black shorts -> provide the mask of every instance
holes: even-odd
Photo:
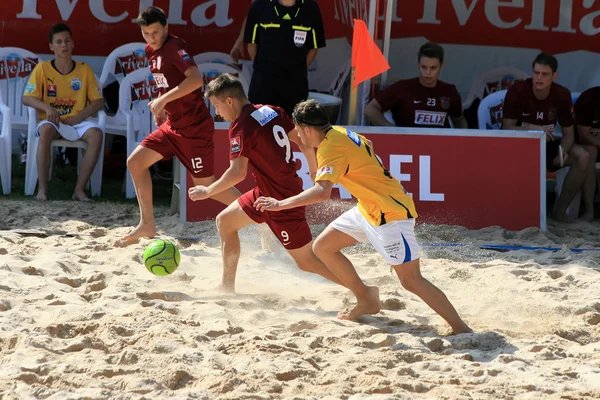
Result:
[[[295,105],[307,99],[308,97],[308,81],[307,77],[294,76],[287,79],[276,77],[254,70],[249,89],[248,97],[250,102],[254,104],[260,104],[278,106],[282,108],[291,116]]]

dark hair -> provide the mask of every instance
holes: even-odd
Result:
[[[551,68],[554,74],[557,71],[558,67],[558,62],[556,58],[552,55],[545,53],[541,52],[543,53],[538,54],[534,60],[532,64],[532,70],[535,66],[535,64],[538,64],[547,66],[551,67]]]
[[[444,51],[443,47],[436,43],[428,42],[421,46],[418,53],[418,61],[419,63],[422,57],[433,58],[437,58],[442,65],[444,61]]]
[[[167,20],[166,16],[164,12],[160,7],[150,6],[143,10],[139,15],[137,19],[137,23],[139,27],[144,26],[148,26],[153,24],[159,22],[163,27],[167,25]]]
[[[72,32],[69,26],[63,23],[58,23],[54,25],[53,25],[49,33],[49,42],[53,44],[53,39],[54,35],[63,32],[68,32],[71,37],[72,37]]]
[[[236,77],[228,73],[225,73],[212,80],[206,87],[204,94],[206,98],[215,97],[222,97],[247,98],[241,81]]]
[[[328,114],[324,107],[317,101],[313,99],[309,99],[299,103],[295,107],[292,116],[292,118],[296,124],[302,125],[306,125],[324,129],[330,125]]]

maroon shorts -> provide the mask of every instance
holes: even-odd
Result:
[[[211,120],[208,122],[204,121],[200,123],[183,128],[177,129],[172,128],[170,122],[167,121],[145,138],[140,145],[146,148],[153,150],[162,155],[164,159],[169,159],[173,157],[177,157],[194,178],[200,178],[209,177],[214,175],[214,144],[213,140],[214,130],[214,125]]]
[[[275,235],[287,250],[291,250],[301,248],[312,241],[312,234],[305,217],[305,207],[299,207],[287,210],[272,212],[261,212],[256,210],[254,206],[255,200],[262,195],[256,186],[254,189],[243,194],[238,201],[244,212],[254,221],[258,223],[266,223]]]

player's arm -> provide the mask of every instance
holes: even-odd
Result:
[[[258,48],[257,44],[253,43],[248,43],[247,45],[247,49],[249,56],[252,61],[254,61],[257,54]]]
[[[600,137],[597,136],[591,133],[592,128],[590,127],[592,126],[585,126],[579,125],[578,124],[577,129],[581,142],[585,144],[590,144],[600,148]]]
[[[168,103],[175,100],[185,96],[203,86],[203,77],[197,66],[190,66],[184,73],[186,78],[177,86],[173,88],[154,101],[159,100],[166,105]]]
[[[68,118],[63,122],[68,125],[76,125],[82,122],[87,119],[87,118],[97,114],[101,110],[104,108],[104,101],[103,97],[98,99],[94,100],[87,105],[83,110],[75,115]]]
[[[296,129],[294,129],[287,134],[290,140],[297,145],[305,157],[308,164],[310,176],[312,181],[315,182],[317,167],[317,161],[316,156],[315,149],[310,146],[305,146],[302,142],[300,138]]]
[[[273,198],[265,197],[259,197],[255,202],[254,206],[259,211],[279,211],[304,206],[324,201],[330,198],[333,185],[333,182],[326,180],[318,180],[312,188],[308,189],[297,195],[283,200],[277,200]]]
[[[377,126],[395,126],[385,118],[383,110],[379,102],[375,98],[368,103],[365,109],[364,114],[368,118],[372,125]]]
[[[314,48],[309,50],[308,49],[307,58],[307,66],[310,66],[315,59],[317,55],[318,51],[318,49]]]
[[[209,186],[208,187],[199,185],[191,188],[188,190],[188,194],[191,200],[196,201],[202,200],[214,196],[231,188],[245,179],[248,167],[248,158],[241,156],[230,160],[230,166],[220,178]]]
[[[575,135],[574,132],[574,125],[567,127],[562,127],[562,131],[563,137],[562,135],[561,145],[563,149],[563,152],[568,153],[574,144]]]
[[[237,63],[240,58],[244,56],[244,36],[246,25],[247,16],[243,22],[240,32],[236,41],[230,52],[230,56],[232,57],[233,61]]]

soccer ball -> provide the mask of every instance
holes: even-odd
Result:
[[[155,275],[160,276],[166,276],[176,271],[180,261],[180,253],[176,246],[168,240],[158,239],[149,244],[145,249],[143,256],[144,264],[149,271]]]

